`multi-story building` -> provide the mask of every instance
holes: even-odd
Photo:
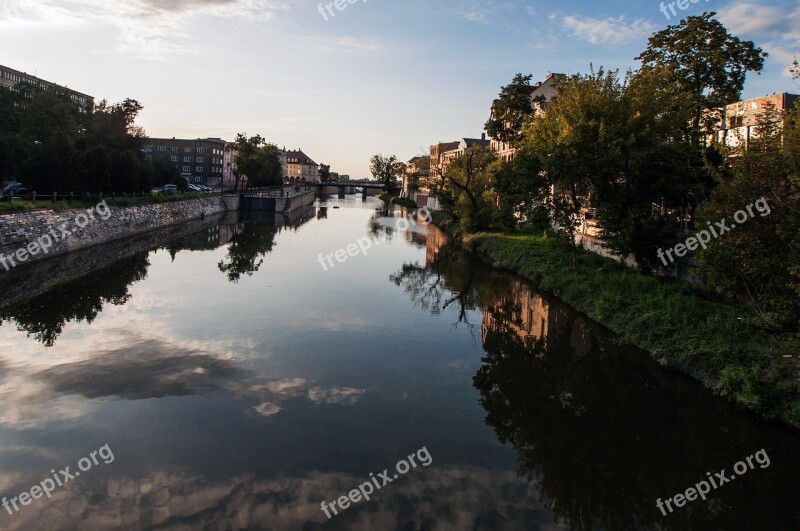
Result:
[[[286,163],[286,177],[289,182],[305,182],[316,183],[320,182],[319,171],[319,165],[316,163],[301,150],[293,151],[285,151]]]
[[[200,184],[213,187],[222,185],[225,166],[225,152],[226,142],[218,138],[212,138],[191,140],[174,138],[170,139],[151,138],[144,147],[145,159],[152,160],[159,157],[166,158],[176,167],[187,181],[193,184]]]
[[[535,115],[539,115],[544,112],[558,91],[557,83],[564,80],[566,76],[556,73],[549,73],[543,82],[536,82],[530,89],[531,109]],[[516,150],[509,142],[505,142],[492,138],[490,144],[491,149],[496,152],[499,158],[508,162],[512,161],[516,154]]]
[[[45,90],[51,91],[60,96],[68,98],[76,104],[82,112],[91,113],[94,108],[94,97],[73,90],[61,85],[56,84],[5,66],[0,65],[0,86],[8,87],[14,89],[18,84],[23,83]]]
[[[224,149],[223,162],[223,189],[229,190],[233,189],[237,186],[235,173],[237,169],[236,158],[238,151],[233,147],[236,144],[228,143]],[[247,188],[248,184],[248,177],[244,175],[241,175],[238,184],[239,188]]]
[[[720,120],[714,136],[714,141],[721,145],[735,148],[743,144],[746,148],[757,134],[756,130],[758,119],[771,105],[774,109],[776,122],[780,123],[780,116],[787,111],[791,110],[800,96],[787,93],[780,93],[733,103],[728,105],[722,110]]]
[[[429,175],[430,167],[430,156],[419,156],[413,158],[406,163],[406,171],[403,176],[402,196],[410,199],[416,201],[419,189],[426,181]]]

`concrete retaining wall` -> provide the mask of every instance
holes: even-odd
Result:
[[[191,200],[130,207],[110,207],[100,206],[86,210],[57,211],[45,210],[0,215],[0,274],[11,268],[46,258],[140,234],[172,225],[219,214],[238,207],[238,196],[235,202],[224,197],[216,196]],[[42,247],[49,247],[45,253]]]

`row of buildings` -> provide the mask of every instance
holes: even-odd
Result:
[[[157,157],[167,158],[180,171],[182,176],[190,183],[214,187],[233,188],[236,184],[235,172],[236,168],[235,158],[237,153],[231,144],[220,138],[192,139],[162,138],[150,138],[144,149],[145,160],[151,161]],[[320,182],[319,165],[301,150],[291,150],[283,149],[278,150],[285,182],[299,182],[316,183]],[[247,186],[247,178],[243,177],[238,185]]]
[[[150,138],[144,148],[144,158],[151,162],[158,157],[162,157],[172,163],[185,179],[190,183],[214,187],[233,187],[235,183],[235,151],[231,149],[231,144],[219,138],[191,139],[180,139],[174,138]],[[95,98],[69,88],[5,66],[0,65],[0,86],[15,90],[21,83],[54,93],[74,102],[81,112],[90,113],[94,110]],[[320,182],[319,165],[301,150],[289,150],[282,148],[279,154],[283,171],[283,177],[286,182]],[[348,181],[349,176],[333,174],[335,178]],[[240,184],[247,184],[245,176]]]
[[[403,196],[416,201],[419,206],[427,206],[434,209],[438,208],[438,202],[430,187],[432,183],[446,175],[448,168],[452,162],[462,156],[466,149],[474,145],[488,146],[501,159],[509,163],[515,158],[516,150],[512,145],[494,138],[486,139],[486,135],[482,134],[481,139],[465,138],[449,142],[440,142],[431,146],[427,156],[415,157],[406,163],[406,173],[403,179]],[[709,140],[728,147],[748,146],[752,139],[757,137],[757,123],[760,116],[770,107],[774,108],[776,113],[782,113],[792,109],[799,95],[784,93],[776,93],[764,97],[745,100],[731,104],[720,110],[718,123],[713,135],[709,135]],[[563,74],[549,73],[544,81],[537,82],[530,87],[531,108],[535,116],[545,112],[547,107],[558,92],[558,83],[566,78]]]

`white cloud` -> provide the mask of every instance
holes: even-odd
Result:
[[[624,16],[597,19],[589,17],[566,16],[562,19],[565,27],[569,29],[574,37],[596,44],[602,43],[619,44],[633,39],[651,34],[656,29],[653,24],[643,19],[639,19],[627,24]]]
[[[800,45],[800,6],[791,11],[785,7],[775,6],[766,6],[753,3],[741,2],[720,10],[717,18],[728,28],[729,32],[735,35],[739,34],[750,35],[767,35],[793,41],[795,46]]]
[[[206,15],[243,21],[268,21],[274,18],[276,12],[287,10],[289,6],[277,0],[176,0],[167,2],[159,0],[45,0],[35,3],[28,0],[9,0],[0,10],[0,26],[5,25],[41,24],[110,26],[118,31],[117,49],[130,54],[150,58],[162,58],[172,54],[194,53],[192,47],[186,44],[187,28],[192,18],[199,15]]]

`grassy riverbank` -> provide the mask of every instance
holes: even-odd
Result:
[[[108,197],[94,196],[90,199],[82,198],[71,201],[67,200],[50,201],[42,200],[37,201],[17,200],[11,202],[6,200],[0,201],[0,214],[40,210],[66,211],[93,207],[104,199],[108,205],[122,207],[137,206],[149,204],[166,203],[210,197],[221,195],[217,193],[185,193],[172,195],[154,194],[143,197]]]
[[[532,280],[543,290],[552,293],[618,334],[621,340],[649,351],[662,365],[676,368],[699,380],[719,394],[728,397],[768,417],[800,427],[800,338],[768,330],[746,307],[723,302],[713,294],[690,285],[672,280],[645,276],[608,258],[580,250],[574,267],[571,246],[552,235],[510,235],[491,232],[458,236],[466,245],[489,258],[497,264]],[[437,215],[440,228],[451,229],[441,215]]]

